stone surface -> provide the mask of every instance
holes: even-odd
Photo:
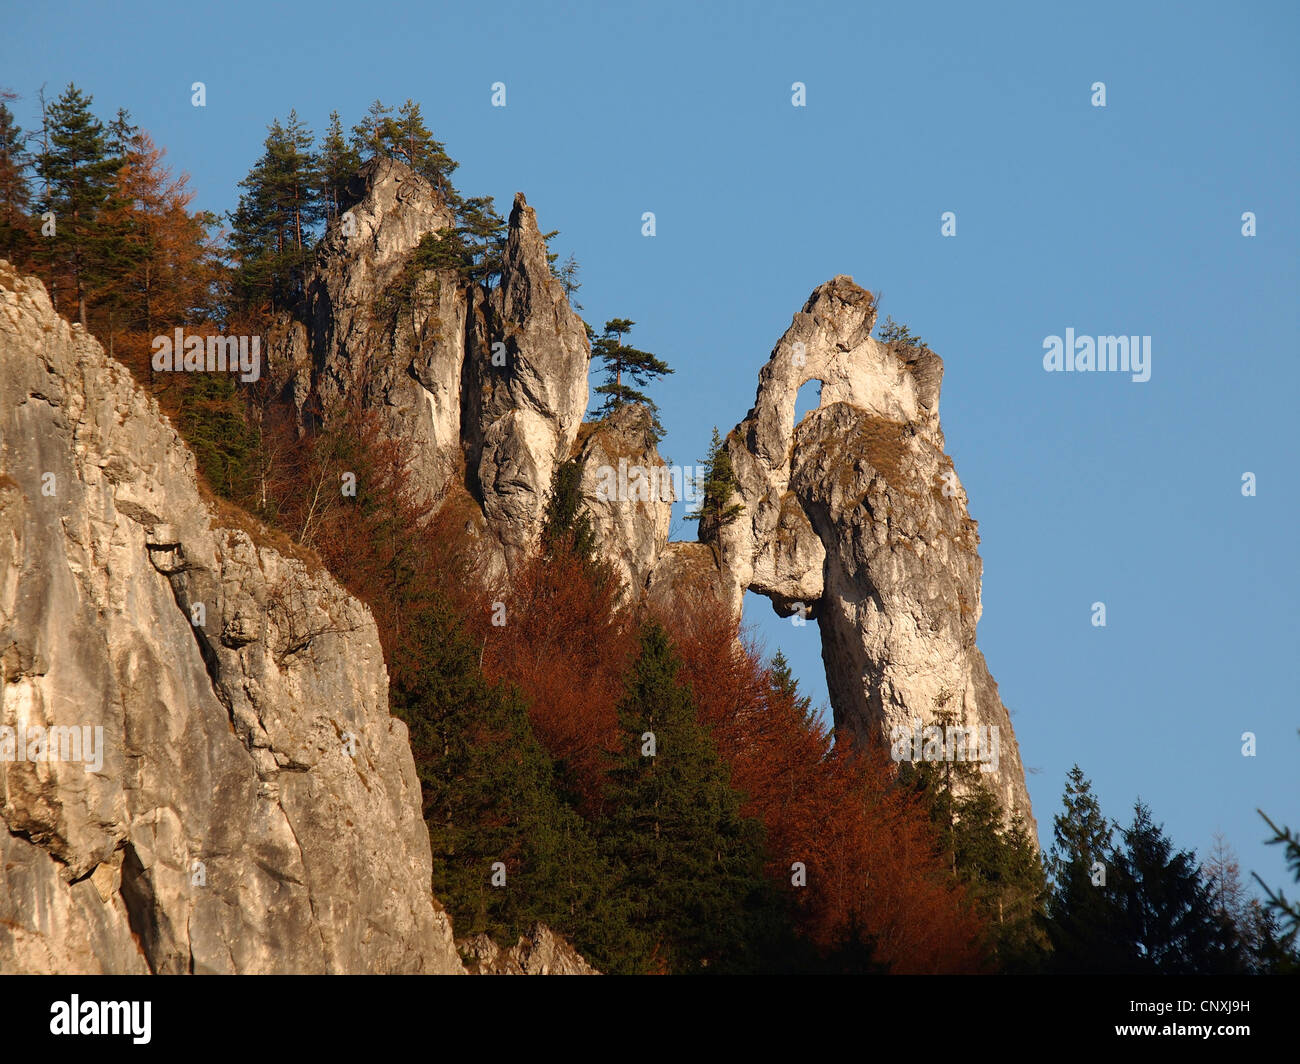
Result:
[[[1035,830],[1014,731],[974,638],[981,611],[981,572],[976,525],[969,515],[967,498],[945,449],[937,411],[943,362],[929,350],[899,350],[870,338],[876,310],[870,294],[842,275],[818,287],[777,344],[762,371],[754,408],[726,438],[744,511],[732,524],[700,533],[715,541],[721,557],[720,579],[737,611],[746,588],[770,597],[778,613],[811,615],[819,624],[829,692],[837,726],[864,739],[951,713],[958,725],[997,728],[1000,739],[997,771],[985,775],[1009,815],[1019,811]],[[812,379],[822,382],[820,405],[794,425],[795,402],[800,387]]]
[[[537,924],[518,940],[516,945],[504,950],[499,947],[485,934],[470,936],[457,942],[469,974],[483,975],[600,975],[562,938],[556,935],[544,924]]]
[[[679,495],[649,433],[649,414],[642,406],[625,406],[604,420],[586,425],[579,449],[583,464],[582,495],[605,557],[619,572],[629,597],[637,600],[645,590],[650,573],[668,543],[672,505]]]
[[[413,251],[424,237],[456,224],[434,187],[400,162],[378,158],[366,164],[351,184],[346,222],[335,222],[321,241],[307,285],[307,307],[294,315],[284,314],[268,338],[268,369],[276,389],[291,397],[305,418],[316,405],[326,412],[340,402],[357,401],[378,415],[384,432],[410,449],[414,484],[432,509],[455,487],[465,486],[479,503],[489,537],[485,569],[491,579],[499,579],[535,546],[556,463],[570,454],[587,404],[590,351],[582,321],[570,307],[561,282],[552,275],[534,209],[518,194],[509,217],[500,283],[488,288],[441,269],[406,277],[411,297],[396,300]]]
[[[55,316],[42,286],[0,262],[0,726],[102,728],[102,765],[73,760],[0,762],[0,972],[460,972],[449,921],[430,893],[431,857],[405,726],[388,714],[386,673],[374,621],[320,567],[237,514],[205,500],[196,483],[194,459],[150,398],[85,333]]]

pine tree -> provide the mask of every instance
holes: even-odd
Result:
[[[347,185],[362,164],[359,152],[345,139],[338,111],[333,111],[330,115],[326,132],[323,138],[320,153],[320,169],[323,204],[327,221],[338,218],[344,208]]]
[[[6,102],[15,96],[6,93],[0,96],[0,256],[20,266],[26,265],[32,253],[36,230],[30,216],[32,195],[27,175],[31,160],[27,147],[27,139]]]
[[[1139,800],[1135,805],[1132,826],[1121,830],[1123,844],[1113,855],[1117,920],[1110,932],[1124,950],[1124,970],[1135,973],[1172,974],[1226,974],[1242,969],[1242,957],[1231,931],[1216,915],[1210,891],[1200,874],[1193,852],[1175,849],[1161,827],[1153,822],[1149,808]]]
[[[65,277],[80,324],[87,326],[87,308],[100,263],[101,243],[100,217],[111,196],[119,161],[109,153],[104,127],[91,111],[92,98],[72,85],[46,110],[47,140],[38,158],[38,171],[45,185],[38,206],[39,213],[54,212],[55,236],[39,244],[50,273],[54,292]]]
[[[557,268],[552,260],[552,273],[562,284],[566,297],[574,311],[580,311],[584,308],[575,299],[576,293],[581,289],[582,284],[578,279],[580,271],[579,264],[574,254],[570,253],[563,264]]]
[[[239,186],[245,190],[233,215],[231,241],[238,263],[234,284],[239,299],[247,304],[265,301],[273,308],[287,307],[300,297],[304,268],[310,258],[312,238],[324,214],[318,158],[313,149],[314,137],[292,110],[286,124],[274,120],[264,143],[264,154]]]
[[[428,180],[439,192],[450,208],[458,214],[463,205],[450,177],[459,165],[447,153],[444,144],[436,139],[425,123],[420,105],[408,98],[393,117],[393,110],[377,99],[371,104],[366,116],[353,129],[352,147],[359,157],[366,160],[379,156],[397,159]]]
[[[434,857],[433,892],[452,914],[458,936],[484,931],[500,942],[510,942],[539,919],[567,936],[596,965],[616,966],[635,936],[628,928],[624,906],[608,890],[612,877],[585,822],[556,796],[551,762],[534,737],[524,703],[516,692],[487,683],[477,665],[479,650],[458,625],[446,603],[434,602],[417,616],[400,644],[392,694],[393,711],[408,723]]]
[[[704,462],[706,473],[702,487],[703,497],[696,511],[687,514],[687,519],[700,521],[700,539],[715,539],[718,530],[735,521],[744,509],[743,504],[730,502],[740,486],[735,475],[727,442],[721,438],[715,425],[708,454]]]
[[[490,284],[493,277],[501,274],[507,234],[507,225],[496,212],[492,197],[471,197],[463,200],[456,194],[459,223],[454,234],[468,254],[470,265],[464,272],[468,278]]]
[[[367,161],[374,157],[387,154],[390,146],[396,135],[392,109],[377,99],[369,106],[366,116],[352,129],[352,148],[362,160]]]
[[[444,144],[436,139],[426,125],[419,104],[408,98],[400,107],[392,126],[392,139],[388,149],[394,156],[401,159],[417,173],[429,180],[453,210],[457,210],[461,205],[450,176],[459,165],[446,153]]]
[[[597,550],[597,537],[588,512],[583,504],[581,489],[583,464],[581,456],[575,456],[557,466],[553,475],[551,492],[546,505],[541,540],[544,550],[551,552],[557,549],[567,550],[588,563],[595,558]]]
[[[623,344],[622,339],[635,324],[632,320],[616,318],[607,321],[603,334],[597,338],[588,326],[588,335],[591,340],[593,357],[602,360],[606,381],[595,390],[606,398],[597,411],[598,416],[605,417],[629,404],[638,403],[646,407],[651,416],[652,434],[655,443],[662,438],[663,430],[658,418],[658,408],[645,394],[632,386],[644,387],[649,382],[673,371],[667,364],[654,355]],[[625,374],[631,383],[624,383]]]
[[[764,965],[766,939],[774,925],[775,902],[763,875],[762,829],[757,822],[740,816],[740,798],[730,787],[727,771],[698,720],[691,690],[678,681],[679,662],[663,629],[651,622],[643,631],[641,649],[626,682],[626,693],[618,709],[623,742],[609,774],[608,813],[600,828],[602,847],[620,874],[618,892],[630,899],[635,923],[644,929],[655,950],[638,959],[647,968],[659,964],[671,972],[714,972],[752,969]]]

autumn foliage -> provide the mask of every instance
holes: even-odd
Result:
[[[825,725],[811,714],[789,680],[764,667],[753,650],[738,639],[738,624],[720,604],[703,596],[674,612],[671,620],[685,678],[692,684],[702,717],[732,770],[732,783],[744,796],[744,811],[759,818],[766,827],[770,870],[774,879],[789,885],[793,862],[805,863],[808,887],[791,889],[800,929],[823,950],[834,949],[855,933],[866,936],[874,946],[874,958],[898,973],[967,972],[981,970],[981,924],[942,862],[926,812],[916,797],[893,785],[892,767],[878,749],[855,750],[847,737],[833,743]]]
[[[539,738],[559,765],[561,776],[577,797],[585,814],[599,815],[609,757],[618,747],[616,704],[622,694],[624,675],[636,649],[637,633],[632,616],[617,606],[618,584],[609,571],[562,548],[536,555],[517,572],[502,598],[501,625],[483,624],[487,609],[478,614],[485,635],[483,669],[490,678],[516,683],[529,702],[531,722]]]

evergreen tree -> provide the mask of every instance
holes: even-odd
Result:
[[[643,387],[649,382],[673,371],[667,364],[654,355],[623,344],[622,339],[635,324],[632,320],[616,318],[607,321],[602,335],[597,337],[588,325],[588,336],[591,341],[593,357],[602,360],[606,381],[595,390],[606,398],[597,411],[598,416],[604,417],[629,404],[636,403],[644,405],[650,413],[653,438],[656,442],[662,438],[663,430],[658,418],[658,408],[645,394],[632,385]],[[625,374],[631,383],[624,383]]]
[[[1114,890],[1114,873],[1110,866],[1113,843],[1112,829],[1091,789],[1091,784],[1076,763],[1068,774],[1061,813],[1054,818],[1054,840],[1047,861],[1053,887],[1048,902],[1046,929],[1053,948],[1053,966],[1057,971],[1071,973],[1094,973],[1120,970],[1126,964],[1124,950],[1114,942],[1119,916]]]
[[[232,375],[217,373],[191,374],[176,374],[168,384],[179,389],[177,425],[195,456],[199,470],[212,488],[225,498],[243,502],[252,495],[256,456],[256,437]]]
[[[583,473],[583,462],[580,454],[556,466],[553,476],[551,493],[547,501],[541,538],[543,549],[550,552],[558,548],[566,549],[585,561],[592,561],[597,555],[597,537],[590,516],[583,503],[581,488]]]
[[[1257,915],[1255,926],[1259,943],[1258,954],[1266,960],[1270,970],[1292,973],[1300,971],[1300,900],[1289,899],[1281,888],[1275,890],[1266,884],[1257,873],[1251,873],[1266,893],[1266,902]],[[1300,884],[1300,835],[1288,827],[1279,827],[1261,810],[1256,810],[1274,834],[1266,843],[1283,847],[1286,863],[1296,882]]]
[[[805,722],[810,724],[816,720],[816,713],[812,706],[812,699],[799,692],[798,685],[787,660],[782,651],[778,649],[768,664],[768,679],[772,689],[772,698],[778,702],[789,701]]]
[[[924,795],[942,850],[957,881],[963,884],[989,928],[989,949],[999,970],[1009,972],[1033,971],[1042,966],[1048,941],[1041,928],[1046,900],[1046,878],[1038,851],[1019,813],[1006,822],[999,801],[983,781],[978,763],[971,761],[918,761],[900,764],[899,783]],[[956,716],[942,712],[935,717],[938,727],[952,726]]]
[[[726,442],[720,437],[716,425],[712,432],[712,438],[707,457],[704,461],[706,472],[702,487],[703,497],[697,510],[687,514],[687,519],[700,521],[701,539],[715,537],[718,530],[733,522],[744,510],[743,504],[730,502],[739,487],[732,464],[730,452]]]
[[[564,934],[597,966],[616,966],[623,954],[636,951],[621,902],[607,891],[612,878],[584,821],[555,795],[552,764],[534,737],[523,700],[515,692],[487,683],[478,667],[479,648],[468,638],[445,603],[433,602],[417,616],[400,645],[392,695],[393,711],[408,724],[434,857],[433,892],[452,914],[458,935],[486,932],[500,942],[510,942],[539,919]]]
[[[580,270],[578,262],[574,254],[570,253],[563,264],[558,267],[551,263],[553,276],[560,280],[564,290],[566,298],[575,312],[583,309],[581,304],[576,301],[574,297],[583,285],[578,279]]]
[[[444,144],[436,139],[426,125],[419,104],[408,98],[400,107],[391,128],[392,137],[388,150],[417,173],[429,180],[454,211],[462,205],[451,181],[451,175],[459,165],[446,152]]]
[[[116,168],[113,182],[99,214],[93,238],[93,254],[94,312],[98,322],[97,332],[106,334],[109,356],[115,355],[115,339],[119,330],[131,324],[131,285],[147,254],[147,235],[140,224],[140,216],[129,178],[141,168],[141,130],[131,122],[129,112],[120,108],[115,118],[107,127],[105,138],[106,149]]]
[[[245,190],[232,217],[231,241],[238,263],[234,284],[239,298],[246,303],[268,302],[273,309],[289,306],[300,296],[304,267],[310,258],[312,237],[324,214],[318,158],[313,149],[313,136],[292,110],[286,125],[275,119],[264,143],[264,154],[239,186]]]
[[[332,111],[320,151],[320,169],[323,204],[327,221],[338,218],[344,208],[347,184],[361,166],[361,158],[354,145],[349,144],[344,136],[338,111]]]
[[[1242,970],[1242,958],[1231,931],[1216,915],[1210,891],[1200,874],[1193,852],[1175,849],[1161,827],[1153,822],[1148,806],[1137,801],[1132,826],[1121,831],[1123,846],[1113,854],[1117,921],[1111,932],[1126,952],[1125,970],[1136,973],[1173,974],[1224,974]]]
[[[740,815],[740,797],[730,788],[728,773],[698,720],[691,690],[678,681],[679,662],[663,629],[652,622],[643,630],[640,653],[632,667],[618,711],[623,741],[609,774],[608,813],[601,825],[602,847],[619,873],[618,893],[630,901],[635,923],[644,930],[654,950],[639,957],[637,967],[660,968],[673,972],[720,972],[761,968],[769,961],[765,947],[776,925],[774,896],[763,875],[762,826]]]
[[[45,186],[38,204],[39,213],[54,212],[55,236],[38,244],[51,275],[52,296],[59,291],[60,282],[65,280],[80,323],[87,327],[87,309],[92,287],[99,274],[102,253],[100,217],[111,197],[119,161],[110,154],[103,125],[90,110],[93,99],[72,85],[46,110],[47,141],[38,158],[38,169]]]
[[[395,125],[392,115],[392,108],[384,105],[378,98],[369,106],[366,116],[352,129],[352,148],[363,161],[388,153],[389,147],[396,136]]]
[[[462,200],[457,196],[459,223],[454,235],[468,252],[470,267],[464,271],[469,279],[491,283],[491,279],[501,273],[508,226],[496,212],[492,197],[473,197]]]
[[[6,102],[13,94],[3,94],[0,98],[0,256],[22,267],[28,262],[33,250],[35,230],[30,214],[32,196],[27,174],[31,161],[25,135]]]
[[[886,323],[878,328],[878,340],[898,350],[929,350],[928,345],[918,336],[913,335],[908,326],[894,321],[891,316],[887,316]]]
[[[444,144],[436,139],[425,123],[420,105],[408,98],[400,107],[395,118],[391,108],[376,100],[371,104],[366,116],[353,129],[353,148],[359,157],[366,160],[379,156],[397,159],[428,180],[436,188],[453,211],[459,214],[462,203],[450,178],[458,165],[447,153]]]

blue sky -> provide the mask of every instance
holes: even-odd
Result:
[[[632,340],[677,368],[654,393],[663,410],[666,453],[682,464],[704,455],[712,425],[728,429],[750,409],[761,363],[814,286],[841,272],[883,295],[883,311],[910,324],[944,359],[943,430],[981,531],[985,578],[979,641],[1013,716],[1044,843],[1071,763],[1084,767],[1110,816],[1127,822],[1139,795],[1180,844],[1205,853],[1217,828],[1271,884],[1286,877],[1254,808],[1300,827],[1300,715],[1297,694],[1297,260],[1298,5],[1285,3],[1151,5],[742,3],[608,5],[499,1],[488,4],[133,4],[27,4],[7,13],[0,83],[23,94],[19,120],[31,127],[40,84],[53,96],[74,79],[105,117],[125,106],[192,179],[199,207],[228,211],[272,119],[294,108],[319,133],[334,108],[350,127],[373,99],[416,99],[460,166],[457,186],[507,205],[519,189],[582,265],[584,316],[634,318]],[[1152,378],[1043,372],[1043,339],[1071,327],[1078,333],[1152,336]],[[746,617],[791,659],[807,691],[826,699],[816,630],[778,621],[764,601],[750,599]],[[957,236],[940,236],[941,212],[957,212]],[[207,107],[190,106],[191,82],[206,82]],[[494,81],[506,82],[507,107],[489,105]],[[807,107],[791,106],[792,82],[807,84]],[[1106,602],[1107,627],[1090,624],[1092,602]],[[1256,212],[1258,235],[1242,237],[1242,212]],[[1241,756],[1242,732],[1257,735],[1257,757]],[[1243,472],[1257,474],[1258,496],[1241,496]],[[656,212],[657,236],[640,236],[645,210]],[[1090,105],[1093,82],[1105,82],[1107,107]]]

